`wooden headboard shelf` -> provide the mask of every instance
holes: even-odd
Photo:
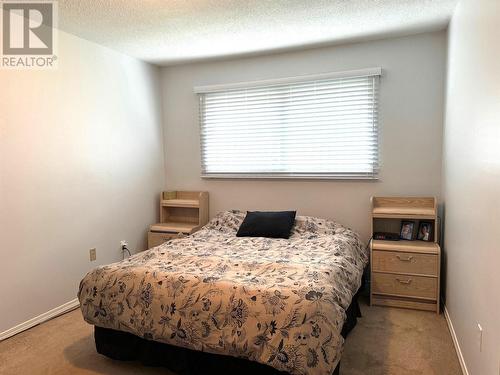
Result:
[[[179,231],[187,234],[192,233],[208,222],[208,192],[194,191],[166,191],[161,193],[160,206],[160,223],[164,231],[178,231],[179,226],[183,224],[188,224],[193,227],[190,231],[185,230]],[[167,230],[171,222],[171,230]]]
[[[194,233],[208,222],[209,209],[208,202],[208,192],[196,191],[163,191],[160,197],[160,222],[150,226],[148,234],[148,247],[151,248],[171,239],[180,237]]]
[[[372,216],[378,218],[404,218],[427,219],[434,219],[437,214],[437,203],[435,197],[372,197]]]

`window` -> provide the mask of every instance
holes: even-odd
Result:
[[[378,167],[377,87],[381,68],[363,70],[240,84],[198,87],[194,91],[199,94],[201,137],[202,177],[251,178],[359,178],[376,179]]]

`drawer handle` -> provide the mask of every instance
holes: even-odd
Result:
[[[410,261],[413,259],[413,256],[409,256],[406,258],[404,258],[399,255],[397,255],[397,258],[401,261],[409,262]]]
[[[409,284],[413,281],[412,280],[411,278],[406,280],[402,280],[398,278],[396,279],[399,283],[404,284]]]

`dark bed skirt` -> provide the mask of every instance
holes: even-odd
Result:
[[[95,340],[97,352],[115,360],[131,361],[136,360],[147,366],[162,366],[179,375],[214,375],[227,374],[250,375],[282,375],[287,374],[269,366],[240,358],[195,351],[144,339],[129,333],[114,330],[95,326]],[[353,299],[347,311],[347,317],[341,333],[344,339],[356,325],[357,318],[361,316],[359,305],[357,299],[359,292]],[[340,375],[340,363],[334,371],[332,375]]]

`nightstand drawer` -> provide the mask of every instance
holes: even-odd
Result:
[[[418,276],[400,275],[380,273],[374,272],[372,276],[372,293],[377,294],[402,296],[431,299],[437,299],[437,278]]]
[[[388,272],[406,273],[424,275],[438,276],[438,268],[439,264],[437,255],[429,254],[422,254],[405,252],[379,251],[374,249],[372,253],[372,267],[373,271]]]
[[[150,248],[158,246],[171,239],[182,237],[183,234],[166,232],[150,232],[152,231],[148,232],[148,248]]]

